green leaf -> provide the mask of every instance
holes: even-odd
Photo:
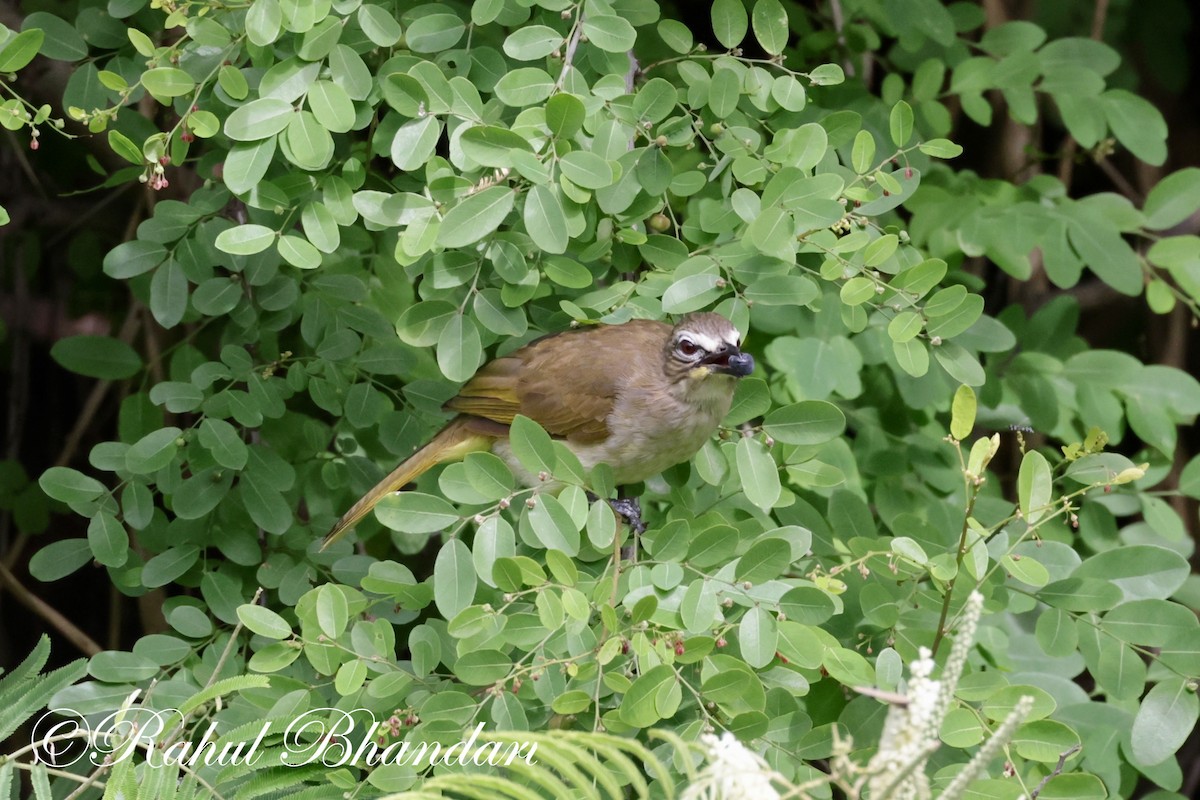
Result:
[[[1110,89],[1100,96],[1100,102],[1110,128],[1117,139],[1137,157],[1149,164],[1157,166],[1165,162],[1167,154],[1166,142],[1167,125],[1160,111],[1147,100],[1123,89]]]
[[[562,139],[570,139],[581,129],[584,122],[586,113],[583,104],[577,96],[563,92],[554,94],[547,102],[545,108],[546,122],[547,126],[555,137]]]
[[[349,621],[349,613],[346,595],[334,584],[325,584],[318,589],[315,609],[318,626],[323,634],[332,639],[336,639],[344,633]]]
[[[282,616],[268,608],[253,604],[243,604],[238,607],[237,616],[240,622],[252,632],[270,639],[281,640],[290,638],[293,634],[292,628]]]
[[[1175,551],[1150,545],[1128,545],[1094,555],[1085,560],[1072,574],[1072,578],[1095,578],[1108,581],[1123,592],[1127,600],[1150,598],[1165,599],[1173,594],[1183,583],[1188,573],[1187,561]]]
[[[170,329],[182,320],[187,308],[188,292],[188,281],[182,265],[176,259],[170,258],[156,270],[150,284],[150,309],[156,321],[165,329]]]
[[[308,91],[307,100],[310,109],[318,122],[331,132],[342,133],[352,129],[356,115],[352,101],[346,90],[333,81],[319,80],[314,82]]]
[[[1039,452],[1030,449],[1023,457],[1018,473],[1018,492],[1020,509],[1026,521],[1030,524],[1035,524],[1053,510],[1048,507],[1052,496],[1052,478],[1049,464]]]
[[[923,142],[918,147],[921,152],[932,157],[944,159],[955,158],[963,152],[963,148],[959,145],[946,139],[938,138]]]
[[[1122,603],[1105,615],[1101,629],[1128,643],[1160,648],[1182,639],[1198,629],[1196,617],[1191,610],[1177,603],[1156,599],[1144,599]]]
[[[724,119],[733,114],[737,107],[741,93],[741,81],[739,75],[731,69],[719,68],[714,70],[709,89],[709,107],[714,115],[719,119]]]
[[[706,272],[685,276],[671,284],[663,294],[662,301],[664,313],[680,314],[698,310],[708,305],[720,295],[720,290],[716,285],[720,277],[717,273]]]
[[[51,348],[50,355],[59,364],[70,371],[89,377],[111,380],[118,380],[132,377],[144,367],[140,356],[127,344],[113,337],[84,335],[68,337],[57,341]]]
[[[42,32],[43,38],[39,49],[41,54],[50,59],[74,62],[86,58],[88,54],[87,43],[73,24],[51,13],[36,11],[26,15],[20,23],[24,33],[35,30]]]
[[[465,29],[465,22],[455,13],[432,13],[414,19],[405,33],[406,43],[413,52],[426,53],[437,53],[449,49],[459,41]]]
[[[535,422],[527,417],[517,414],[511,424],[509,434],[509,440],[513,453],[524,468],[536,477],[541,473],[553,474],[557,466],[557,457],[550,436]]]
[[[756,542],[739,558],[735,572],[735,581],[749,581],[756,584],[777,577],[788,569],[793,559],[791,547],[787,541],[779,538],[762,538]]]
[[[358,8],[357,19],[360,27],[369,40],[378,46],[386,48],[395,45],[399,40],[402,34],[402,28],[391,10],[374,3],[364,3]]]
[[[108,133],[108,142],[110,147],[115,153],[131,163],[140,166],[146,164],[146,159],[141,148],[119,131],[111,128]]]
[[[478,329],[473,319],[463,314],[456,314],[450,318],[442,329],[437,342],[437,360],[439,368],[448,379],[458,382],[465,381],[473,375],[482,360],[482,346]]]
[[[243,100],[248,96],[249,86],[246,77],[237,67],[230,65],[223,65],[218,72],[218,83],[222,90],[235,100]]]
[[[637,678],[621,700],[619,714],[621,721],[636,728],[644,728],[652,726],[662,718],[655,704],[655,699],[658,694],[669,686],[675,685],[677,678],[674,668],[664,663],[645,671]]]
[[[1142,271],[1136,255],[1130,246],[1108,222],[1098,216],[1091,218],[1076,214],[1071,219],[1068,229],[1070,243],[1088,267],[1107,284],[1117,291],[1130,296],[1141,294],[1143,283]]]
[[[149,659],[131,652],[113,651],[102,651],[92,656],[88,665],[88,673],[96,679],[115,684],[128,683],[149,680],[158,672],[159,666]]]
[[[954,310],[943,315],[930,320],[927,329],[927,334],[931,337],[939,337],[943,339],[950,339],[963,333],[971,327],[982,316],[984,301],[980,295],[968,294]]]
[[[636,32],[632,24],[624,17],[613,14],[590,14],[584,17],[583,30],[591,43],[603,50],[614,53],[624,53],[633,49],[636,39]]]
[[[691,583],[685,591],[680,603],[680,614],[685,630],[694,634],[700,634],[710,629],[716,620],[719,604],[716,586],[709,580],[698,578]]]
[[[497,683],[508,676],[513,666],[512,659],[502,652],[495,650],[475,650],[463,654],[453,665],[454,674],[467,685],[476,686],[487,686]]]
[[[852,149],[852,164],[855,171],[861,174],[868,172],[872,166],[876,150],[876,144],[874,138],[870,132],[865,130],[860,130],[856,135]]]
[[[915,378],[919,378],[925,375],[929,366],[929,357],[928,350],[923,342],[917,338],[903,342],[893,342],[893,351],[899,365],[903,371]]]
[[[1049,573],[1043,565],[1028,556],[1021,556],[1014,554],[1004,556],[1001,560],[1001,565],[1012,577],[1021,582],[1037,587],[1046,585],[1049,581]]]
[[[451,619],[473,602],[477,584],[477,580],[469,548],[460,539],[451,539],[442,546],[435,561],[433,578],[434,602],[444,619]]]
[[[125,564],[129,553],[129,541],[127,531],[116,518],[107,512],[101,511],[90,522],[88,528],[88,544],[97,561],[105,566],[119,567]]]
[[[1072,615],[1063,609],[1054,608],[1043,611],[1038,617],[1035,630],[1036,639],[1045,653],[1053,657],[1066,657],[1074,654],[1078,645],[1078,634]]]
[[[798,112],[803,110],[807,103],[807,95],[803,84],[791,75],[779,75],[774,79],[771,90],[771,96],[785,111]],[[807,155],[793,162],[794,166],[803,169],[810,169],[812,164],[806,164]],[[797,132],[811,125],[820,130],[824,135],[824,129],[817,125],[810,123],[799,128]],[[793,149],[798,147],[797,141],[801,138],[798,134],[793,141]]]
[[[829,63],[817,67],[809,73],[809,78],[811,83],[816,86],[831,85],[838,85],[844,82],[845,78],[844,70],[839,64]]]
[[[272,136],[257,142],[235,144],[230,150],[224,164],[224,181],[229,190],[237,194],[243,194],[255,188],[265,175],[272,163],[277,149],[277,138]]]
[[[714,0],[711,7],[711,18],[713,30],[718,40],[724,47],[731,49],[739,45],[745,37],[749,26],[749,19],[745,8],[741,0]]]
[[[1150,191],[1146,198],[1144,209],[1146,220],[1145,227],[1154,230],[1162,230],[1173,227],[1187,219],[1200,208],[1200,169],[1191,167],[1172,173],[1157,183]]]
[[[1071,577],[1050,584],[1042,588],[1037,594],[1038,598],[1049,605],[1068,611],[1091,612],[1109,609],[1121,602],[1123,597],[1122,589],[1101,579],[1082,577]]]
[[[560,254],[565,252],[569,241],[568,222],[558,193],[546,186],[533,186],[527,194],[523,210],[523,218],[526,229],[534,243],[539,249],[552,254]]]
[[[544,102],[554,90],[555,80],[542,69],[529,67],[512,70],[504,74],[495,85],[494,90],[496,97],[507,106],[518,108]]]
[[[518,28],[505,39],[503,49],[506,55],[519,61],[529,61],[542,59],[564,46],[565,36],[546,25],[527,25]]]
[[[913,113],[911,107],[905,101],[900,101],[892,108],[889,118],[889,130],[892,141],[899,148],[905,147],[912,135],[913,127]]]
[[[490,126],[475,126],[465,130],[459,140],[463,153],[481,165],[492,167],[510,167],[513,163],[512,150],[531,152],[530,144],[523,136],[505,128]]]
[[[458,523],[461,517],[455,508],[445,500],[437,496],[414,491],[400,491],[384,497],[375,508],[375,514],[381,524],[390,529],[415,534],[431,533],[443,530]]]
[[[777,0],[756,0],[752,14],[752,24],[755,35],[763,50],[772,55],[779,55],[787,45],[790,31],[787,13],[782,4]]]
[[[39,477],[38,484],[49,497],[71,505],[92,503],[108,492],[107,488],[96,479],[70,468],[62,467],[50,467]]]
[[[1018,729],[1013,738],[1013,744],[1018,754],[1023,758],[1050,764],[1056,763],[1061,755],[1080,745],[1080,735],[1063,723],[1053,720],[1037,720],[1023,725]]]
[[[200,550],[196,545],[182,545],[169,548],[147,561],[142,570],[141,581],[145,586],[153,588],[166,585],[176,580],[195,565],[199,558]]]
[[[141,240],[132,240],[116,246],[104,256],[103,269],[107,276],[117,279],[126,279],[149,271],[164,261],[168,254],[166,248],[159,243]]]
[[[533,498],[534,506],[526,511],[529,524],[537,541],[548,550],[558,550],[573,558],[579,553],[580,543],[579,527],[558,499],[549,495],[544,495]]]
[[[159,67],[143,72],[141,78],[142,84],[148,92],[156,97],[169,98],[181,96],[192,92],[195,87],[195,82],[189,74],[181,69],[170,67]]]
[[[764,421],[764,429],[767,434],[781,442],[798,445],[815,445],[822,444],[840,436],[845,429],[845,415],[837,406],[825,401],[803,401],[776,410],[767,415]]]
[[[0,73],[14,73],[26,66],[37,54],[45,38],[45,31],[39,28],[29,28],[11,38],[0,51]]]
[[[780,498],[781,488],[777,465],[761,441],[756,438],[744,437],[738,441],[736,449],[736,461],[744,493],[751,503],[765,511],[771,509]]]
[[[419,169],[427,162],[434,152],[441,136],[442,128],[440,120],[432,114],[406,123],[398,128],[391,142],[390,155],[393,162],[400,170],[414,171]]]
[[[74,538],[56,541],[42,548],[29,560],[29,572],[36,579],[43,582],[51,582],[56,581],[74,572],[94,558],[88,539]]]
[[[888,326],[889,337],[895,342],[905,342],[914,338],[919,334],[925,322],[920,315],[911,311],[906,311],[898,314],[892,319]]]
[[[758,604],[748,609],[743,616],[738,627],[738,639],[740,652],[744,660],[753,668],[760,669],[771,663],[775,656],[778,642],[778,631],[776,618]]]
[[[295,111],[291,103],[281,99],[269,97],[254,100],[235,109],[226,119],[223,132],[231,139],[238,141],[254,141],[263,139],[282,132],[290,123]]]
[[[974,426],[977,409],[977,402],[975,392],[970,386],[960,385],[956,391],[952,401],[950,431],[952,437],[963,442],[970,434]]]
[[[442,221],[438,236],[438,243],[445,247],[464,247],[480,240],[494,232],[513,209],[515,197],[513,190],[504,186],[493,186],[464,199],[448,211]]]
[[[599,155],[586,151],[577,150],[567,154],[558,161],[563,176],[578,186],[593,190],[605,188],[613,184],[616,178],[612,164]]]
[[[1130,733],[1130,742],[1133,756],[1137,763],[1148,765],[1157,764],[1174,755],[1184,743],[1195,727],[1200,714],[1200,702],[1194,689],[1189,687],[1185,678],[1171,677],[1154,686],[1142,700]]]
[[[215,246],[223,252],[233,255],[252,255],[263,251],[275,243],[276,233],[268,227],[259,224],[247,223],[223,230],[216,238]]]

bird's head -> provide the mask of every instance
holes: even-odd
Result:
[[[740,351],[740,336],[733,324],[715,312],[692,313],[681,319],[672,330],[665,348],[666,372],[673,381],[690,387],[689,394],[703,386],[721,385],[731,392],[733,380],[751,374],[755,365],[752,355]]]

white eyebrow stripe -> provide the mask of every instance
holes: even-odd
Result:
[[[712,337],[707,334],[699,332],[687,331],[680,338],[686,337],[691,338],[693,342],[701,347],[706,351],[710,353],[717,351],[722,343],[721,341]]]

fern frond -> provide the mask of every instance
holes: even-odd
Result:
[[[210,686],[192,695],[180,705],[179,710],[182,714],[186,715],[207,702],[220,696],[234,692],[257,688],[265,688],[269,686],[269,678],[264,675],[239,675],[217,681]]]
[[[272,766],[260,772],[238,788],[235,796],[236,800],[251,800],[264,795],[278,792],[301,784],[310,779],[324,780],[329,772],[328,768],[319,764],[300,767]]]
[[[35,659],[41,644],[33,653],[4,680],[17,677],[19,673],[22,679],[18,682],[9,684],[0,696],[0,741],[8,738],[23,723],[48,704],[51,698],[62,689],[76,682],[86,674],[86,660],[81,659],[44,675],[31,675],[24,667],[30,663],[45,663],[45,658]]]
[[[497,793],[514,800],[544,800],[544,796],[536,793],[526,787],[507,779],[496,776],[475,774],[469,775],[440,776],[426,782],[425,790],[434,789],[439,791],[444,789],[474,800],[493,800]],[[573,795],[567,794],[555,797],[567,798]],[[404,795],[397,795],[408,800],[412,798]]]
[[[0,680],[0,702],[7,702],[11,699],[10,694],[14,691],[13,687],[17,686],[39,672],[46,664],[50,651],[50,641],[48,635],[43,634],[31,652],[22,662]]]
[[[170,794],[174,793],[178,778],[179,768],[178,764],[172,761],[171,763],[156,765],[144,763],[141,768],[141,777],[135,796],[136,800],[158,800],[168,794],[168,786]]]
[[[519,759],[496,767],[506,775],[466,774],[440,775],[425,782],[420,788],[389,795],[384,800],[431,800],[435,798],[465,798],[469,800],[496,800],[497,796],[514,800],[560,800],[566,798],[573,800],[623,800],[627,797],[648,798],[651,792],[646,776],[650,775],[660,783],[655,789],[669,800],[674,799],[676,785],[664,763],[641,742],[604,733],[559,731],[551,733],[521,731],[489,733],[486,740],[502,744],[531,744],[537,746],[533,764]],[[659,736],[684,757],[689,771],[694,773],[688,744],[675,734]]]

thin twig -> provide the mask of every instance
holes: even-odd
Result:
[[[1074,137],[1068,133],[1059,161],[1058,178],[1069,192],[1073,174],[1075,157],[1078,149],[1078,144]],[[1109,0],[1096,0],[1092,22],[1090,38],[1096,41],[1101,41],[1108,10]]]
[[[1118,169],[1111,164],[1105,156],[1096,156],[1095,162],[1125,196],[1132,202],[1141,206],[1141,194]]]
[[[852,59],[847,50],[847,43],[844,31],[844,15],[840,0],[830,0],[830,7],[835,30],[837,35],[836,41],[839,46],[846,54],[843,60],[843,70],[847,76],[852,77],[856,75]]]
[[[1050,774],[1046,776],[1030,794],[1030,800],[1036,800],[1040,793],[1051,779],[1062,774],[1066,761],[1072,756],[1082,749],[1082,744],[1076,744],[1067,750],[1060,753],[1057,764]]]
[[[72,461],[85,433],[89,430],[102,403],[113,384],[112,380],[99,380],[93,387],[87,398],[73,428],[68,435],[63,447],[55,461],[55,466],[66,466]],[[132,342],[139,325],[138,303],[134,301],[122,325],[118,337],[121,341],[127,344]],[[11,571],[21,556],[29,535],[22,531],[15,539],[2,564]]]
[[[62,614],[26,588],[6,566],[0,563],[0,583],[19,601],[54,628],[86,655],[91,657],[104,649]]]
[[[563,66],[558,79],[555,85],[555,89],[562,89],[570,69],[583,32],[584,11],[579,7],[578,15],[569,37],[566,49],[563,56]]]

